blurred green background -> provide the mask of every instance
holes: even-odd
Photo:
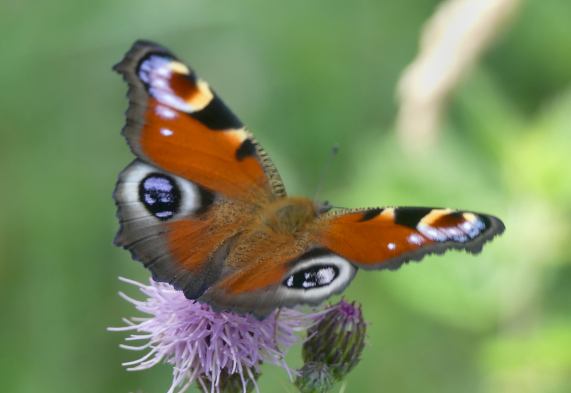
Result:
[[[121,318],[136,312],[116,295],[120,289],[134,295],[116,276],[146,280],[148,272],[111,244],[117,228],[112,192],[117,174],[133,158],[119,132],[124,122],[126,86],[110,68],[138,37],[159,41],[191,64],[217,91],[251,129],[279,167],[291,194],[313,195],[323,164],[335,142],[342,147],[322,195],[337,206],[421,205],[448,206],[492,213],[504,219],[508,230],[477,257],[455,252],[406,266],[397,272],[360,272],[345,296],[362,302],[370,334],[361,364],[347,377],[345,392],[525,392],[560,393],[571,391],[571,23],[571,3],[567,0],[525,1],[516,17],[452,96],[437,146],[416,156],[404,155],[394,134],[395,90],[400,73],[416,54],[420,29],[440,2],[433,0],[372,1],[217,1],[195,0],[139,1],[3,0],[0,4],[0,176],[0,392],[165,392],[171,381],[167,366],[130,374],[119,365],[138,355],[117,348],[125,335],[106,332],[106,327],[122,325]],[[282,370],[266,365],[260,384],[262,392],[294,392]],[[299,350],[292,352],[291,363],[299,366]]]

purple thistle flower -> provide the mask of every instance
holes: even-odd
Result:
[[[149,316],[123,320],[128,326],[108,329],[114,331],[127,331],[132,332],[126,341],[147,341],[141,346],[121,345],[125,349],[148,352],[139,359],[122,364],[131,371],[148,369],[159,363],[164,362],[173,366],[173,380],[168,393],[183,392],[194,382],[200,383],[203,392],[224,392],[225,378],[240,379],[242,392],[248,392],[252,386],[258,391],[256,382],[262,363],[267,362],[283,367],[291,379],[294,373],[285,362],[285,355],[288,350],[299,338],[297,333],[306,330],[323,313],[307,314],[290,309],[277,310],[261,321],[251,315],[241,315],[230,312],[215,312],[209,305],[185,298],[184,294],[168,284],[152,281],[146,285],[128,279],[120,278],[124,282],[137,286],[147,299],[135,300],[122,293],[119,295]]]

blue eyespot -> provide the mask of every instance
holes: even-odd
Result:
[[[159,219],[164,220],[172,218],[178,210],[180,205],[180,191],[174,180],[168,176],[154,173],[149,175],[142,180],[139,186],[139,199],[145,206],[149,212]]]

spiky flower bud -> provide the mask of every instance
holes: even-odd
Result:
[[[360,305],[342,300],[336,305],[332,306],[320,321],[308,330],[308,337],[303,346],[303,358],[305,363],[316,362],[327,365],[336,381],[342,380],[351,369],[358,363],[365,344],[366,328]]]
[[[333,375],[326,364],[318,362],[310,362],[305,364],[299,371],[298,369],[299,374],[294,383],[301,393],[325,393],[329,391],[333,385],[334,381]]]

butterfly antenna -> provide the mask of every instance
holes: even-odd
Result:
[[[339,147],[337,144],[332,147],[331,152],[329,158],[323,167],[319,178],[318,185],[316,191],[314,195],[314,200],[317,201],[317,199],[323,187],[325,180],[329,174],[332,165],[333,159],[337,154],[339,149]]]

